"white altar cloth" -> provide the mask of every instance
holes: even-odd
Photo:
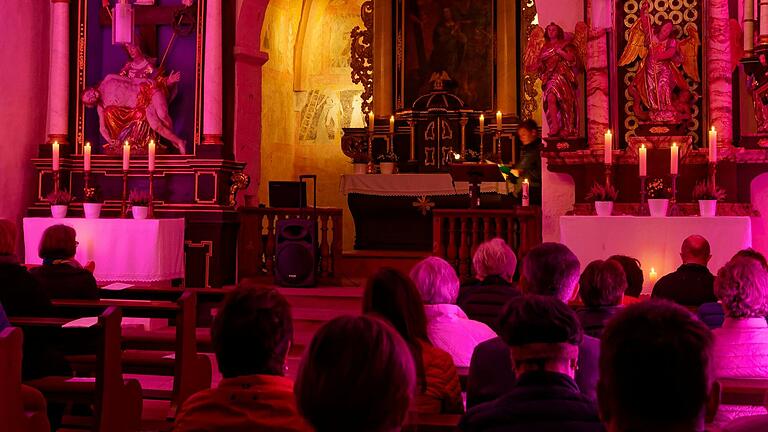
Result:
[[[681,263],[679,254],[682,241],[689,235],[696,234],[704,236],[710,244],[713,255],[708,267],[714,274],[740,249],[751,247],[752,241],[750,217],[739,217],[721,216],[709,218],[694,217],[574,216],[561,216],[560,221],[561,242],[569,247],[579,258],[582,269],[592,260],[605,259],[614,254],[619,254],[634,257],[640,260],[646,282],[644,292],[649,292],[653,287],[648,283],[650,269],[654,268],[659,278],[675,270]]]
[[[428,173],[422,174],[404,173],[402,174],[345,174],[341,176],[340,185],[340,190],[343,194],[356,193],[369,195],[392,196],[432,196],[468,194],[468,182],[453,182],[451,175],[447,173]],[[485,182],[481,184],[481,192],[492,192],[507,193],[505,183]]]
[[[72,218],[57,219],[49,218],[24,218],[25,262],[29,264],[40,264],[41,260],[38,255],[38,247],[43,231],[51,225],[62,224],[70,226],[76,230],[78,245],[76,258],[83,266],[89,261],[94,261],[96,265],[94,276],[98,282],[126,281],[133,282],[148,282],[165,281],[184,277],[184,219],[94,219]]]

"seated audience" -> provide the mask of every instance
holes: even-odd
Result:
[[[175,421],[174,431],[220,431],[253,430],[308,431],[312,430],[299,415],[293,393],[293,382],[284,376],[286,360],[293,338],[293,326],[290,307],[285,298],[274,289],[239,288],[228,295],[216,316],[210,333],[219,369],[223,377],[217,388],[198,392],[185,401]]]
[[[602,337],[600,360],[600,379],[598,385],[598,403],[601,417],[609,432],[657,431],[662,432],[705,431],[705,414],[711,418],[715,404],[710,403],[713,397],[712,390],[711,359],[713,340],[712,332],[685,309],[667,301],[650,301],[628,306],[608,323]]]
[[[523,262],[521,284],[523,295],[533,294],[551,296],[565,303],[572,299],[579,276],[580,263],[571,250],[559,243],[543,243],[530,250]],[[508,391],[515,382],[515,373],[509,353],[509,348],[501,338],[495,338],[478,345],[473,355],[467,382],[467,407],[495,399]],[[576,372],[575,379],[582,393],[592,400],[596,399],[597,366],[600,340],[585,335],[579,347],[579,368]],[[499,327],[504,328],[510,324],[503,322],[503,316]]]
[[[757,260],[738,255],[719,270],[715,283],[715,292],[719,299],[725,312],[725,319],[722,327],[713,331],[715,337],[714,354],[713,358],[715,378],[757,378],[768,379],[768,323],[765,318],[768,308],[768,274]],[[759,407],[720,405],[715,422],[722,425],[735,418],[747,415],[765,414],[765,408]]]
[[[15,254],[15,250],[17,234],[15,223],[5,219],[0,219],[0,302],[9,316],[40,316],[50,313],[52,306],[49,298],[45,291],[41,289],[36,280],[32,277],[24,266],[20,264]]]
[[[480,322],[469,319],[462,309],[456,304],[460,283],[453,267],[443,259],[436,257],[428,257],[415,265],[410,272],[410,276],[419,292],[424,303],[424,309],[426,314],[429,339],[436,347],[446,351],[451,355],[456,366],[463,367],[469,366],[473,350],[479,343],[496,337],[496,333],[487,325]]]
[[[507,393],[495,400],[481,404],[469,410],[462,420],[460,428],[465,431],[603,431],[595,403],[581,393],[573,378],[578,366],[578,347],[582,339],[582,329],[574,312],[557,298],[529,295],[511,300],[503,312],[505,325],[501,330],[502,338],[510,348],[517,380]]]
[[[484,323],[496,331],[498,330],[498,316],[504,305],[512,298],[521,295],[512,283],[517,264],[517,258],[512,250],[503,239],[495,238],[480,245],[474,253],[472,262],[475,280],[470,283],[461,286],[457,302],[458,306],[465,312],[470,319]]]
[[[314,428],[315,432],[351,432],[356,431],[379,432],[399,431],[406,418],[416,383],[414,365],[406,344],[396,331],[383,321],[369,316],[344,316],[332,320],[324,325],[315,335],[302,361],[298,374],[295,387],[296,400],[301,413]]]
[[[683,264],[674,272],[666,275],[657,281],[652,292],[652,299],[666,299],[684,306],[699,306],[705,303],[717,301],[714,294],[714,277],[706,266],[711,258],[709,242],[703,237],[698,235],[692,235],[685,239],[682,245],[680,254]]]
[[[627,285],[625,274],[620,264],[609,259],[604,261],[598,260],[591,262],[584,270],[579,280],[579,295],[584,306],[577,310],[577,315],[586,335],[599,338],[608,320],[620,310],[620,304]]]
[[[82,267],[74,257],[78,243],[76,239],[76,233],[73,228],[65,225],[54,225],[47,228],[43,233],[39,247],[39,255],[43,260],[43,265],[35,268],[30,271],[47,293],[51,299],[98,299],[100,294],[93,273]]]
[[[390,268],[382,268],[368,280],[363,299],[363,314],[376,316],[389,322],[406,342],[412,355],[417,377],[417,392],[413,410],[420,413],[463,413],[463,408],[459,377],[451,355],[432,345],[428,336],[425,312],[421,297],[410,279],[398,271]]]
[[[627,288],[624,293],[622,304],[630,304],[638,302],[643,289],[644,277],[640,261],[635,258],[623,255],[614,255],[608,258],[608,259],[619,263],[624,271],[627,282]]]

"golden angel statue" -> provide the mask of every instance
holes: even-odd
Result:
[[[628,89],[634,100],[633,111],[639,120],[663,123],[676,123],[690,118],[690,109],[695,100],[685,76],[695,82],[699,82],[698,60],[700,41],[696,26],[689,22],[684,28],[685,37],[678,41],[675,35],[675,27],[669,20],[658,26],[653,25],[654,19],[650,12],[653,6],[646,0],[642,0],[640,7],[641,11],[638,19],[629,31],[628,42],[619,60],[618,66],[628,66],[638,61],[636,73]]]
[[[587,35],[587,25],[580,21],[576,26],[574,33],[567,33],[557,24],[551,23],[544,29],[536,24],[532,30],[527,43],[523,59],[526,72],[537,75],[542,80],[542,95],[543,107],[549,128],[549,136],[568,138],[576,137],[579,133],[577,92],[578,88],[578,74],[582,71],[586,53]]]

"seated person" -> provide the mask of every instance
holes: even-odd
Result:
[[[623,255],[614,255],[608,258],[608,259],[619,263],[623,267],[627,282],[627,288],[624,293],[622,304],[630,304],[638,302],[642,293],[644,281],[644,277],[640,262],[635,258]]]
[[[15,254],[17,233],[15,223],[5,219],[0,219],[0,302],[8,316],[44,316],[51,312],[52,305],[46,292],[42,289],[34,278],[30,275],[25,266],[20,264]]]
[[[428,257],[415,265],[410,272],[410,276],[422,298],[427,319],[427,327],[429,339],[434,346],[447,352],[451,355],[456,366],[461,367],[469,366],[473,350],[479,343],[496,337],[496,333],[487,325],[481,322],[469,319],[462,309],[456,305],[460,283],[453,267],[446,261],[437,257]]]
[[[463,413],[460,381],[456,368],[450,355],[432,344],[428,336],[425,312],[421,297],[410,279],[395,269],[383,268],[368,280],[363,299],[363,314],[372,315],[389,322],[405,341],[412,355],[415,366],[417,383],[417,391],[412,410],[416,412],[432,414],[447,413]]]
[[[768,274],[758,261],[751,258],[736,256],[719,270],[715,283],[715,291],[725,311],[725,319],[722,327],[713,331],[715,339],[713,358],[715,378],[751,378],[768,379],[768,323],[765,318],[768,308]],[[720,405],[715,421],[719,426],[738,417],[767,413],[763,407]]]
[[[215,318],[210,332],[219,369],[223,377],[217,388],[198,392],[185,401],[175,421],[174,431],[223,431],[248,430],[312,431],[298,413],[293,392],[293,382],[284,376],[286,360],[293,338],[293,326],[290,307],[286,299],[274,289],[239,288],[228,295]]]
[[[656,282],[652,292],[652,299],[666,299],[684,306],[693,306],[697,307],[705,303],[717,301],[714,294],[714,277],[706,266],[711,258],[710,245],[704,237],[697,235],[693,235],[686,238],[682,244],[680,254],[683,264],[674,272],[664,276]]]
[[[604,261],[596,260],[587,265],[579,280],[579,295],[584,306],[577,310],[577,315],[586,335],[599,338],[608,320],[620,310],[620,304],[627,285],[625,274],[620,264],[609,259]]]
[[[600,380],[598,386],[598,395],[600,415],[609,432],[664,431],[705,431],[705,417],[712,417],[716,403],[712,403],[715,396],[712,391],[711,359],[713,340],[711,331],[685,309],[668,301],[650,301],[628,306],[609,322],[602,335],[600,362]]]
[[[464,284],[460,288],[457,304],[467,315],[471,319],[484,323],[496,331],[498,327],[498,316],[504,305],[512,298],[520,295],[519,291],[515,288],[512,282],[516,270],[517,262],[515,254],[502,238],[495,238],[480,245],[475,252],[472,262],[475,279],[472,283]]]
[[[507,393],[495,400],[481,404],[469,410],[462,420],[460,428],[465,431],[579,431],[603,431],[595,403],[581,393],[573,378],[577,367],[579,345],[583,336],[581,327],[575,314],[569,307],[556,298],[543,296],[529,295],[511,300],[503,312],[505,325],[501,330],[502,338],[510,348],[517,380]]]
[[[580,264],[578,258],[564,245],[557,243],[544,243],[531,249],[523,261],[521,283],[523,296],[530,294],[552,296],[565,303],[572,299],[579,277]],[[515,381],[515,373],[509,353],[509,348],[501,338],[495,338],[478,345],[473,354],[467,381],[467,408],[471,407],[483,402],[493,400],[506,393]],[[582,393],[591,399],[596,400],[597,367],[600,340],[585,335],[579,347],[579,368],[576,372],[575,379]],[[500,328],[507,326],[502,317]]]
[[[301,363],[295,386],[295,396],[299,410],[316,432],[336,432],[347,431],[386,432],[399,431],[406,418],[416,385],[415,367],[406,344],[394,329],[385,322],[370,316],[343,316],[334,319],[322,326],[315,335]]]
[[[54,225],[49,227],[43,232],[39,247],[39,255],[43,260],[43,265],[32,269],[31,273],[47,293],[51,299],[100,299],[99,290],[94,277],[92,273],[80,265],[75,258],[76,249],[78,244],[75,230],[71,227],[64,225]]]

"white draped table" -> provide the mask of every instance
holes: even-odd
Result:
[[[71,218],[58,219],[48,218],[25,218],[23,222],[25,247],[25,262],[29,264],[40,264],[41,260],[38,255],[38,247],[43,231],[51,225],[62,224],[70,226],[76,230],[78,245],[76,259],[83,264],[93,260],[96,264],[94,275],[98,282],[124,281],[129,282],[148,282],[165,281],[184,277],[184,219],[93,219]]]
[[[574,216],[561,216],[560,221],[561,242],[569,247],[577,256],[581,262],[582,270],[592,260],[605,259],[612,255],[619,254],[637,258],[641,262],[646,282],[646,291],[652,288],[648,283],[650,269],[654,268],[659,277],[675,270],[681,264],[679,252],[682,241],[690,235],[697,234],[704,236],[710,243],[712,254],[709,268],[714,274],[740,249],[751,247],[752,241],[750,217],[739,217],[721,216],[709,218],[694,217]]]

